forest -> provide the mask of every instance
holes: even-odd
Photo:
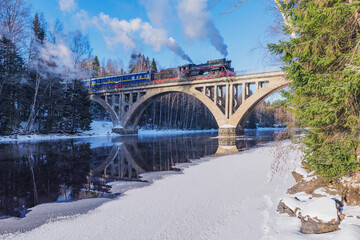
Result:
[[[146,71],[150,69],[158,71],[157,61],[134,51],[125,70],[122,59],[104,59],[100,62],[99,58],[93,55],[89,37],[78,30],[70,32],[65,32],[63,24],[59,21],[49,24],[42,13],[31,14],[31,7],[23,0],[2,1],[0,19],[1,27],[0,50],[0,135],[42,133],[67,133],[72,134],[83,131],[90,130],[90,125],[93,120],[109,120],[107,113],[101,106],[96,103],[90,102],[86,90],[82,89],[79,80],[88,78],[108,76]],[[215,120],[209,110],[193,97],[183,94],[174,94],[161,97],[146,110],[140,122],[140,128],[157,128],[204,129],[217,128]],[[285,123],[291,119],[284,110],[266,109],[273,105],[270,103],[262,103],[247,122],[247,127],[252,128],[259,126],[269,127],[275,124]],[[71,87],[67,83],[65,88],[63,82],[72,82]]]

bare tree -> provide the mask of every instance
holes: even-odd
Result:
[[[56,44],[58,43],[58,39],[62,39],[64,38],[63,33],[63,23],[58,19],[57,19],[54,24],[50,26],[50,30],[48,36],[49,34],[48,41],[54,44]]]
[[[74,61],[75,65],[79,64],[82,60],[87,60],[91,57],[92,49],[90,45],[89,39],[87,35],[84,35],[78,30],[75,31],[70,33],[69,36],[69,45],[71,50],[74,54]]]
[[[7,46],[0,46],[4,49],[7,49],[7,52],[20,52],[24,49],[26,41],[28,35],[27,28],[29,21],[29,13],[30,9],[27,1],[23,0],[0,0],[0,38],[9,40],[7,41],[2,41],[1,45],[2,44],[6,44],[8,42]],[[13,80],[13,76],[9,76],[9,70],[7,69],[4,74],[1,78],[0,87],[0,94],[1,96],[3,86],[9,81]]]
[[[28,34],[27,30],[29,25],[30,9],[28,1],[24,0],[0,0],[0,35],[4,36],[10,40],[14,43],[22,43],[22,46],[19,46],[20,48],[25,46],[25,44],[28,38]]]

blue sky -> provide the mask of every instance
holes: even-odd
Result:
[[[223,38],[223,44],[227,44],[228,58],[232,60],[235,71],[254,70],[272,70],[281,64],[267,55],[266,42],[276,42],[280,36],[271,33],[271,26],[275,26],[276,12],[273,8],[273,1],[263,0],[249,0],[235,12],[227,14],[221,14],[232,9],[231,0],[224,0],[214,8],[207,9],[203,7],[206,0],[105,0],[98,1],[92,0],[32,0],[33,12],[42,12],[50,25],[57,19],[63,22],[65,31],[71,31],[78,29],[89,36],[94,55],[98,56],[100,60],[110,58],[123,61],[124,67],[128,65],[129,57],[133,50],[140,51],[151,58],[157,59],[161,67],[172,67],[188,63],[174,52],[179,53],[181,48],[195,63],[203,63],[210,59],[222,58],[223,56],[210,41],[215,38],[219,39]]]

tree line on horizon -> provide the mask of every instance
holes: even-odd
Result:
[[[42,14],[36,13],[31,17],[31,9],[25,0],[0,1],[0,119],[0,135],[42,133],[68,133],[72,134],[83,131],[90,130],[90,125],[93,120],[100,120],[109,119],[105,109],[98,104],[89,100],[87,91],[81,87],[80,79],[84,79],[109,76],[148,71],[158,71],[157,62],[141,53],[132,52],[126,70],[121,60],[117,59],[104,59],[100,62],[98,57],[92,55],[92,50],[88,36],[77,30],[70,32],[65,32],[61,22],[57,20],[54,24],[49,25]],[[207,108],[194,98],[185,94],[165,95],[155,101],[145,112],[140,123],[143,127],[162,128],[198,129],[216,128],[216,123],[214,118]],[[264,121],[269,118],[256,118]]]
[[[62,23],[57,20],[54,24],[49,25],[42,14],[36,13],[31,17],[31,8],[25,0],[0,1],[0,135],[42,133],[68,133],[72,134],[82,131],[90,130],[90,125],[94,117],[98,118],[105,114],[101,106],[96,103],[90,102],[87,91],[81,87],[80,79],[117,75],[126,73],[120,60],[107,59],[100,62],[97,56],[92,56],[92,50],[88,36],[83,34],[78,30],[70,32],[65,32]],[[132,53],[128,73],[152,70],[157,71],[155,59],[150,62],[149,58],[143,55]]]
[[[65,88],[61,83],[64,79],[64,72],[68,73],[73,80],[77,80],[75,74],[82,74],[83,62],[91,51],[88,39],[79,30],[65,34],[62,30],[62,24],[58,21],[50,31],[43,15],[36,13],[30,21],[30,8],[23,0],[13,0],[9,1],[1,1],[0,18],[1,29],[0,44],[0,134],[65,132],[74,133],[80,130],[86,130],[90,128],[91,117],[88,113],[90,105],[86,92],[82,89],[79,81],[74,81],[71,87]],[[58,54],[63,54],[64,58],[74,56],[71,65],[60,58]],[[67,47],[59,40],[66,39]]]

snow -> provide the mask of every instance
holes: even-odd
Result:
[[[51,134],[39,135],[41,134],[22,135],[0,136],[0,142],[11,142],[34,141],[41,141],[48,140],[67,139],[82,138],[95,137],[104,137],[121,136],[118,134],[112,132],[113,125],[112,122],[104,121],[92,121],[91,126],[92,130],[72,135],[68,134]],[[153,130],[149,130],[139,129],[139,135],[142,136],[167,135],[176,135],[198,133],[213,133],[219,131],[215,129],[205,130],[187,130],[173,129]]]
[[[360,220],[355,216],[360,216],[359,208],[344,207],[344,212],[351,213],[355,217],[346,217],[339,227],[344,230],[318,235],[313,234],[305,235],[299,232],[301,223],[300,219],[283,214],[278,214],[276,210],[280,199],[284,199],[285,191],[296,182],[290,172],[299,167],[302,153],[298,149],[291,147],[290,141],[286,141],[282,144],[270,145],[235,154],[202,160],[197,165],[183,164],[176,166],[182,168],[182,173],[168,174],[163,176],[148,174],[145,179],[150,179],[153,183],[140,188],[130,189],[116,199],[106,202],[97,208],[85,214],[56,218],[39,227],[25,233],[2,235],[0,239],[145,239],[155,240],[160,239],[247,239],[251,240],[264,239],[357,239],[360,233]],[[325,206],[330,205],[330,200],[320,199],[312,204],[303,203],[309,215],[329,219],[333,216],[333,212],[325,213]],[[279,159],[277,154],[279,146],[286,155]]]
[[[336,204],[334,200],[330,198],[324,197],[320,197],[322,198],[314,198],[309,201],[305,202],[304,206],[302,207],[301,212],[302,216],[308,216],[312,218],[312,219],[316,218],[325,222],[330,222],[331,220],[335,220],[335,222],[338,218]]]
[[[284,197],[281,201],[295,213],[297,214],[298,213],[297,209],[300,209],[302,204],[301,204],[300,200],[295,199],[297,198],[287,196],[285,197]]]
[[[329,198],[335,199],[339,201],[341,201],[341,196],[337,194],[329,194],[332,193],[336,193],[336,190],[334,189],[328,189],[333,192],[328,193],[325,188],[319,188],[315,190],[314,193],[317,194],[325,196]]]
[[[223,125],[219,128],[235,128],[235,126],[231,125]]]
[[[69,139],[89,137],[113,136],[118,136],[118,134],[112,132],[112,126],[113,126],[111,122],[101,121],[95,121],[91,123],[91,126],[92,130],[72,135],[66,134],[49,134],[39,135],[41,134],[22,135],[0,136],[0,142],[12,142],[33,141],[53,140],[60,139]]]

